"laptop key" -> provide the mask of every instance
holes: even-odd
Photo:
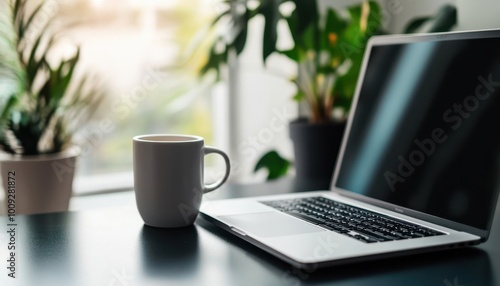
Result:
[[[315,224],[324,224],[326,221],[322,219],[313,217],[304,213],[301,213],[292,211],[290,212],[285,212],[285,213],[302,219],[312,223]]]
[[[415,231],[414,231],[410,234],[419,236],[423,237],[426,237],[427,235],[423,233]]]
[[[321,197],[313,197],[311,198],[262,202],[269,206],[298,218],[323,227],[328,230],[347,235],[360,241],[371,243],[375,241],[380,242],[407,239],[413,239],[444,234],[444,233],[408,222],[366,210]]]
[[[357,235],[353,236],[353,237],[364,242],[369,243],[374,243],[379,242],[378,240],[371,238],[359,235]]]
[[[385,240],[363,233],[354,231],[350,231],[350,232],[346,234],[357,239],[364,241],[368,243],[377,242],[382,242]]]
[[[340,225],[328,223],[326,223],[327,226],[333,229],[337,232],[341,233],[345,233],[349,232],[349,229]]]
[[[396,240],[392,238],[384,235],[382,233],[378,233],[373,231],[369,229],[365,229],[363,230],[356,230],[356,232],[358,232],[364,235],[367,235],[374,238],[378,239],[382,241],[385,241]]]

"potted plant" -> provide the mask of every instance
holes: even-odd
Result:
[[[214,25],[224,21],[231,23],[233,37],[228,37],[226,32],[215,39],[207,63],[202,70],[202,75],[213,69],[219,73],[221,65],[226,63],[232,50],[238,55],[245,46],[249,20],[258,15],[264,16],[265,21],[262,50],[264,63],[271,54],[277,53],[284,56],[297,64],[297,72],[291,79],[297,90],[292,99],[306,106],[308,112],[290,123],[289,130],[294,147],[296,175],[300,178],[319,180],[330,178],[333,166],[342,137],[346,118],[362,59],[365,44],[369,36],[380,32],[381,24],[380,8],[376,2],[368,1],[346,8],[344,12],[331,8],[324,13],[320,13],[317,1],[286,0],[268,1],[263,0],[253,4],[249,2],[235,2],[215,20]],[[277,26],[280,19],[286,22],[294,43],[291,49],[281,50],[276,47],[277,37]],[[281,169],[274,171],[270,170],[268,178],[273,178],[285,173],[288,166],[274,151],[264,158],[263,164],[258,164],[257,169],[269,162],[275,162],[274,166]],[[290,13],[280,13],[280,5],[294,3],[295,7]]]
[[[366,42],[369,36],[381,33],[381,23],[380,8],[376,2],[367,1],[348,7],[343,11],[338,11],[332,8],[328,9],[323,17],[318,14],[302,33],[296,28],[300,15],[295,12],[288,16],[287,20],[295,45],[290,51],[278,51],[298,64],[298,74],[293,80],[297,87],[297,92],[293,99],[307,103],[308,113],[289,124],[289,134],[293,142],[294,152],[294,165],[297,179],[304,180],[322,182],[327,186],[331,177],[344,131],[346,120],[362,61]],[[313,5],[312,9],[317,10],[317,6]],[[334,111],[339,112],[336,117]]]
[[[51,22],[51,18],[41,27],[40,20],[47,16],[43,9],[44,2],[36,6],[30,5],[27,0],[15,0],[7,3],[9,9],[2,9],[2,31],[0,38],[10,49],[0,51],[2,58],[9,59],[11,64],[0,67],[5,82],[15,83],[16,88],[2,90],[1,98],[6,102],[1,106],[0,131],[1,168],[3,184],[9,209],[14,208],[16,213],[40,213],[68,210],[78,149],[73,143],[73,135],[93,114],[102,97],[96,90],[94,85],[90,88],[86,85],[88,76],[76,83],[74,77],[80,54],[78,49],[70,58],[61,60],[56,64],[50,63],[49,54],[56,42],[55,35],[46,34]]]
[[[320,12],[317,0],[261,0],[252,2],[230,1],[231,5],[216,18],[212,25],[226,25],[227,29],[215,37],[207,62],[201,71],[202,76],[211,71],[216,71],[218,80],[222,68],[228,61],[232,54],[239,55],[245,47],[249,20],[260,14],[265,20],[262,51],[264,63],[271,54],[281,54],[297,64],[297,73],[290,79],[296,86],[296,92],[293,97],[300,105],[306,107],[306,112],[289,124],[289,131],[294,147],[294,165],[298,179],[312,180],[328,187],[345,127],[346,121],[361,65],[366,44],[370,36],[387,33],[382,29],[382,12],[376,1],[364,1],[341,10],[329,8]],[[410,22],[406,28],[406,32],[420,31],[424,24],[430,24],[426,32],[446,31],[456,22],[456,12],[453,6],[446,5],[433,17],[418,18]],[[255,169],[268,168],[268,179],[274,179],[286,174],[291,163],[273,150],[265,154],[256,165]],[[277,49],[277,25],[280,20],[285,20],[294,43],[293,48],[286,50]],[[280,6],[293,3],[294,9],[289,13],[283,13]]]

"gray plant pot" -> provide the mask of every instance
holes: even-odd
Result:
[[[305,119],[299,119],[289,123],[289,133],[293,143],[294,151],[294,165],[296,172],[297,179],[313,182],[319,182],[323,188],[328,188],[333,174],[334,168],[345,127],[345,122],[338,123],[334,122],[319,124],[311,124]]]
[[[5,213],[28,214],[56,212],[67,211],[69,207],[69,202],[72,192],[72,186],[78,152],[78,148],[71,148],[66,151],[59,153],[45,155],[27,156],[15,156],[2,154],[0,158],[0,168],[2,180],[2,187],[5,193]]]

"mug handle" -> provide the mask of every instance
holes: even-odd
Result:
[[[209,146],[205,146],[204,149],[204,155],[213,154],[213,153],[218,154],[222,156],[225,162],[226,168],[224,176],[220,179],[214,183],[207,185],[204,186],[203,193],[205,194],[214,190],[218,188],[226,181],[229,176],[231,167],[229,158],[226,153],[219,149]]]

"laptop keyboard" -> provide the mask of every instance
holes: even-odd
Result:
[[[367,243],[372,243],[389,241],[407,239],[444,235],[445,233],[434,230],[401,220],[342,203],[323,197],[312,197],[306,198],[270,201],[262,201],[260,202],[285,213],[335,232],[343,234]]]

